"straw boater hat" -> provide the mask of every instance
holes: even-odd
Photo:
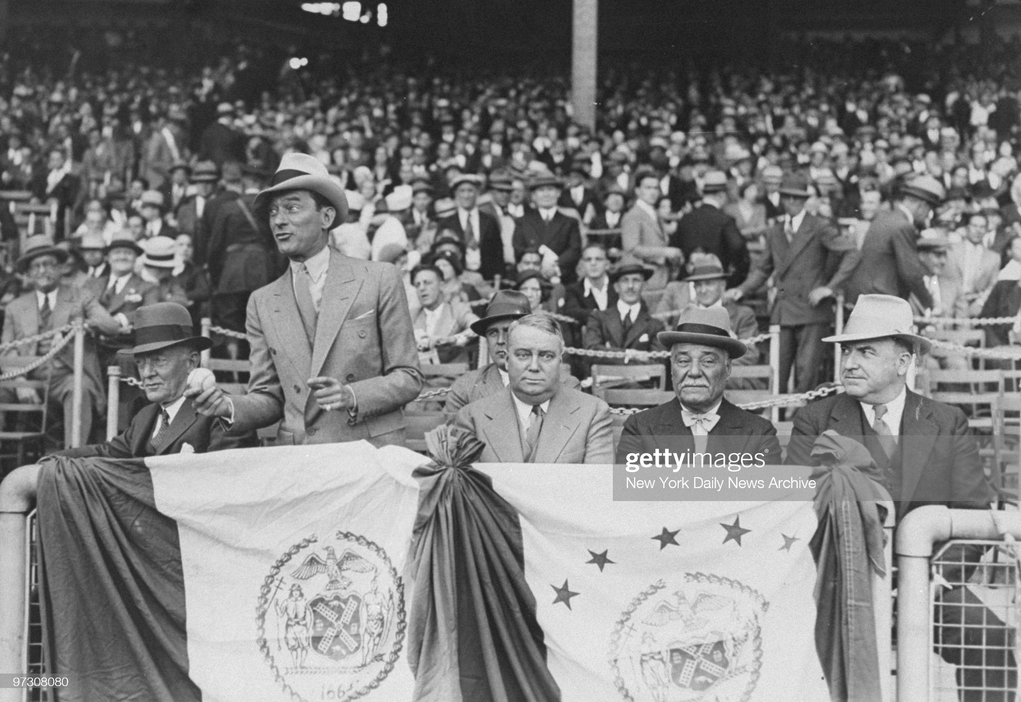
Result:
[[[194,335],[191,316],[185,306],[172,302],[162,302],[140,307],[135,314],[133,335],[135,347],[117,352],[126,355],[136,355],[155,351],[180,344],[187,344],[199,352],[211,348],[212,342],[208,337]]]
[[[727,276],[718,257],[712,254],[706,254],[696,263],[692,264],[691,273],[685,278],[685,282],[691,282],[703,280],[713,280],[726,278]]]
[[[140,200],[140,206],[153,206],[162,210],[165,205],[165,199],[162,193],[156,190],[147,190],[142,193]]]
[[[559,189],[563,189],[563,183],[558,177],[548,170],[544,170],[534,174],[528,183],[529,190],[534,190],[543,187],[551,186]]]
[[[532,313],[527,297],[519,291],[505,290],[496,293],[486,308],[485,315],[470,325],[471,330],[480,336],[485,336],[488,326],[493,322],[504,319],[518,319]]]
[[[24,252],[16,263],[16,270],[20,273],[25,273],[32,260],[44,255],[51,255],[57,258],[59,264],[63,264],[67,261],[69,256],[68,252],[55,246],[51,238],[45,235],[35,235],[28,237],[25,241]]]
[[[451,192],[456,191],[459,186],[465,184],[472,185],[476,190],[480,190],[482,187],[482,178],[476,174],[466,173],[462,173],[453,179],[450,185]]]
[[[219,170],[214,162],[210,161],[201,161],[196,164],[192,173],[191,180],[194,183],[209,182],[217,182],[219,179]]]
[[[168,237],[162,236],[157,236],[143,242],[142,246],[144,250],[144,254],[143,265],[155,268],[173,269],[175,266],[175,254],[176,245],[174,240]]]
[[[345,221],[347,216],[347,201],[343,189],[329,174],[325,165],[313,156],[299,153],[290,153],[284,155],[277,170],[270,181],[270,186],[258,193],[253,204],[260,218],[267,219],[269,202],[275,194],[294,190],[307,190],[323,196],[337,211],[334,226]]]
[[[678,324],[674,331],[659,332],[657,338],[668,350],[674,345],[684,343],[708,346],[725,350],[732,360],[745,355],[747,348],[743,342],[733,337],[730,332],[730,319],[728,311],[723,307],[700,308],[695,306],[690,306],[680,313]]]
[[[932,176],[926,175],[921,175],[906,181],[901,187],[899,192],[903,195],[909,195],[930,203],[932,205],[938,205],[946,198],[946,192],[942,184]]]
[[[702,190],[703,194],[709,194],[721,192],[727,190],[727,176],[723,171],[713,170],[706,173],[703,182]]]
[[[898,339],[913,346],[917,344],[923,352],[928,352],[931,347],[930,341],[914,332],[912,309],[908,301],[895,296],[879,294],[867,294],[859,297],[845,325],[843,334],[827,337],[821,340],[826,343],[843,343],[890,338]]]
[[[925,229],[921,234],[916,243],[916,246],[919,251],[928,250],[945,250],[951,246],[951,241],[938,230],[934,229]]]
[[[77,247],[79,251],[92,250],[105,250],[107,245],[102,234],[89,232],[82,235],[77,242]]]

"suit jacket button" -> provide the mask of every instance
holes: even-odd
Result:
[[[316,433],[316,429],[314,428],[310,428],[307,430],[307,434],[310,436],[314,436]]]
[[[300,385],[296,384],[294,386],[294,391],[298,393],[302,392],[300,391],[302,390]]]
[[[276,350],[274,348],[270,347],[269,349],[270,353],[274,355],[276,354]]]
[[[353,381],[354,379],[354,375],[353,373],[349,373],[348,375],[347,373],[345,380],[349,383]]]
[[[365,338],[366,336],[366,331],[364,330],[360,330],[358,334],[359,337],[361,338]]]

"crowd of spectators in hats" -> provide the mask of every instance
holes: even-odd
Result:
[[[741,310],[724,290],[740,286],[762,262],[765,233],[784,218],[779,192],[784,179],[799,174],[807,191],[805,211],[829,222],[843,239],[860,249],[872,220],[910,179],[930,175],[946,190],[923,235],[946,237],[949,257],[921,246],[920,260],[928,275],[959,281],[962,303],[920,305],[917,312],[935,317],[1013,315],[1021,306],[1021,185],[1017,157],[1020,131],[1017,41],[945,46],[887,40],[860,42],[785,42],[773,73],[734,64],[662,70],[606,61],[595,130],[572,122],[567,83],[555,73],[448,70],[441,59],[411,64],[381,54],[362,57],[327,75],[284,68],[253,91],[248,47],[241,46],[201,67],[166,69],[105,57],[102,74],[73,66],[66,72],[36,68],[29,47],[0,59],[0,190],[29,192],[32,201],[57,204],[56,239],[71,252],[66,279],[109,278],[110,258],[139,248],[138,273],[147,284],[163,287],[161,297],[187,303],[195,321],[212,314],[214,324],[243,332],[246,297],[285,269],[265,223],[252,218],[251,200],[289,150],[313,154],[347,191],[349,215],[332,233],[333,245],[347,255],[390,262],[402,268],[423,362],[467,361],[473,349],[470,325],[481,305],[501,287],[516,287],[533,306],[563,315],[571,346],[628,351],[627,363],[656,348],[656,332],[687,305],[729,304],[737,336],[754,334],[748,319],[769,315],[767,290],[745,297]],[[6,303],[31,282],[7,269],[0,290]],[[0,231],[10,247],[20,238],[6,207],[0,213]],[[1021,329],[990,327],[990,344],[1013,343]],[[725,227],[698,214],[709,201],[726,216]],[[143,266],[147,259],[173,252],[173,265]],[[594,319],[618,309],[621,325]]]

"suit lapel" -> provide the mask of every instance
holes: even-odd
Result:
[[[167,453],[170,448],[182,435],[187,430],[194,424],[198,416],[193,405],[190,401],[186,400],[182,405],[173,419],[168,432],[163,439],[162,444],[157,453],[161,455]]]
[[[909,503],[928,464],[931,451],[936,443],[935,437],[939,432],[939,427],[932,421],[930,413],[923,409],[920,396],[908,390],[905,402],[904,412],[902,417],[900,437],[902,474],[901,481],[901,502]],[[911,445],[905,447],[906,442]]]
[[[315,340],[312,353],[311,377],[318,375],[335,340],[355,298],[360,289],[362,282],[357,276],[354,266],[348,262],[344,256],[331,249],[329,267],[317,324]],[[374,310],[378,316],[380,310]]]
[[[509,388],[504,388],[502,395],[503,401],[493,410],[485,414],[485,423],[482,429],[485,443],[490,447],[499,462],[507,462],[518,463],[523,462],[524,458],[521,447],[520,427]]]
[[[648,329],[650,318],[646,306],[642,302],[637,319],[633,323],[624,339],[623,348],[630,348],[632,343],[638,340],[642,334],[648,333]]]
[[[624,348],[624,332],[621,320],[621,315],[615,303],[611,308],[609,304],[606,311],[605,324],[610,338],[611,346],[618,348]]]
[[[156,418],[159,412],[159,404],[153,403],[142,408],[139,412],[135,421],[131,422],[133,426],[138,426],[140,430],[133,433],[132,437],[131,448],[132,456],[141,457],[146,455],[146,445],[152,436]]]
[[[65,325],[71,321],[71,314],[74,309],[75,295],[73,289],[62,285],[58,288],[57,303],[52,313],[52,328],[56,329]]]
[[[495,364],[489,364],[483,372],[482,384],[483,397],[493,395],[505,389],[498,368]]]
[[[569,402],[562,397],[563,393],[558,393],[552,399],[549,406],[549,410],[544,418],[538,442],[532,462],[537,463],[556,463],[565,448],[580,426],[576,414],[581,408],[577,406],[571,406]]]
[[[281,352],[295,365],[299,375],[307,379],[311,363],[311,350],[308,343],[293,290],[292,275],[289,269],[286,273],[275,281],[272,285],[273,317],[275,324],[279,325],[279,333],[274,335],[282,347]],[[277,354],[273,357],[278,358],[281,354]]]

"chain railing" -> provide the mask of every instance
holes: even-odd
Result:
[[[671,351],[639,351],[584,349],[573,347],[565,347],[564,352],[570,355],[598,358],[622,358],[629,357],[636,361],[663,359],[671,358]],[[771,334],[766,333],[745,339],[739,339],[747,346],[755,345],[771,339]]]
[[[60,328],[23,338],[0,344],[0,353],[11,349],[33,344],[51,337],[66,333],[74,328],[74,324],[68,323]]]
[[[953,324],[963,326],[983,326],[1007,324],[1013,324],[1019,321],[1021,316],[1015,316],[1009,317],[968,318],[946,317],[928,317],[916,316],[913,320],[918,324]]]
[[[755,411],[769,408],[787,406],[793,404],[797,404],[843,391],[843,386],[832,385],[799,394],[785,396],[756,402],[737,404],[738,408],[749,411]],[[610,409],[610,413],[625,416],[638,413],[650,409],[649,407],[619,407]]]
[[[243,340],[247,340],[247,334],[218,326],[210,326],[208,331],[232,338]]]
[[[1004,347],[987,349],[962,345],[950,342],[938,340],[931,340],[932,348],[949,351],[969,357],[999,360],[1009,360],[1016,361],[1021,360],[1021,347]]]
[[[48,352],[34,361],[18,368],[0,375],[0,382],[9,380],[26,375],[46,364],[51,360],[65,347],[74,339],[74,333],[68,333],[55,343]],[[43,336],[47,337],[61,332],[58,330],[55,332],[50,332]],[[66,331],[71,329],[72,325],[67,325]]]

